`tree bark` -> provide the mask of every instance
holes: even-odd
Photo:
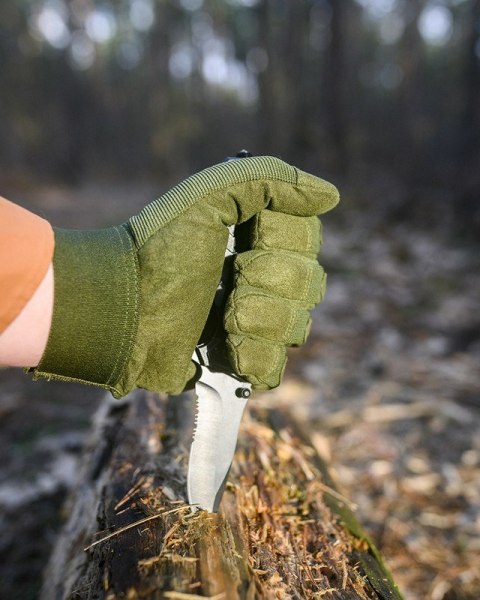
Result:
[[[323,461],[289,416],[274,410],[256,408],[253,400],[242,426],[236,455],[219,514],[193,513],[185,502],[186,470],[194,409],[191,395],[165,399],[139,390],[127,401],[120,403],[106,400],[98,413],[79,473],[79,481],[65,509],[66,519],[47,569],[41,598],[45,600],[124,599],[146,598],[154,599],[193,600],[203,597],[233,599],[280,598],[344,600],[365,599],[396,600],[401,598],[377,551],[352,514],[347,500],[338,493]]]

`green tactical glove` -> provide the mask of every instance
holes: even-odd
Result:
[[[308,310],[321,300],[325,286],[325,274],[315,259],[321,244],[320,223],[316,215],[331,209],[338,201],[338,192],[334,186],[272,157],[252,157],[219,164],[192,176],[149,205],[125,224],[101,230],[83,231],[57,229],[54,260],[55,298],[52,325],[46,349],[33,377],[88,383],[109,389],[115,397],[121,397],[136,387],[172,393],[181,392],[196,373],[191,358],[206,322],[221,274],[230,225],[247,222],[249,248],[236,257],[234,289],[227,303],[225,314],[229,359],[236,373],[252,383],[255,389],[268,389],[279,385],[286,360],[286,346],[303,344],[308,334],[310,319]]]

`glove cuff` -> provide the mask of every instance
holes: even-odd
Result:
[[[39,364],[33,371],[34,379],[42,377],[53,380],[74,381],[98,386],[108,389],[117,397],[122,396],[115,386],[129,358],[136,335],[138,322],[138,265],[133,240],[125,225],[101,230],[83,231],[55,229],[55,249],[53,263],[54,268],[55,290],[53,318],[47,346]]]

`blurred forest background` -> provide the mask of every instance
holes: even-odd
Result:
[[[119,0],[114,2],[87,0],[3,0],[0,6],[1,103],[0,124],[2,172],[63,180],[74,184],[89,178],[155,178],[167,183],[221,159],[224,154],[247,145],[255,154],[273,154],[357,187],[356,203],[390,212],[393,218],[420,216],[429,224],[433,218],[470,230],[479,226],[478,199],[480,192],[480,47],[479,34],[480,2],[473,0],[228,0]],[[372,179],[383,189],[379,195],[371,193]],[[358,184],[368,184],[359,198]]]
[[[273,154],[336,183],[342,194],[342,205],[325,218],[325,244],[321,258],[329,274],[329,289],[306,348],[293,352],[284,385],[257,401],[293,404],[315,432],[318,446],[336,467],[338,478],[385,555],[407,600],[478,600],[480,596],[480,385],[478,370],[480,356],[480,0],[0,0],[0,194],[38,212],[60,227],[95,227],[121,222],[180,179],[245,147],[255,154]],[[35,383],[14,370],[0,370],[0,566],[0,598],[37,598],[42,570],[60,522],[60,506],[75,477],[76,464],[101,393],[72,385]]]

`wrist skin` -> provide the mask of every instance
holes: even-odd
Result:
[[[34,367],[38,365],[46,347],[52,321],[54,297],[54,276],[52,263],[50,263],[47,272],[35,292],[19,314],[0,335],[0,365],[15,367]]]

